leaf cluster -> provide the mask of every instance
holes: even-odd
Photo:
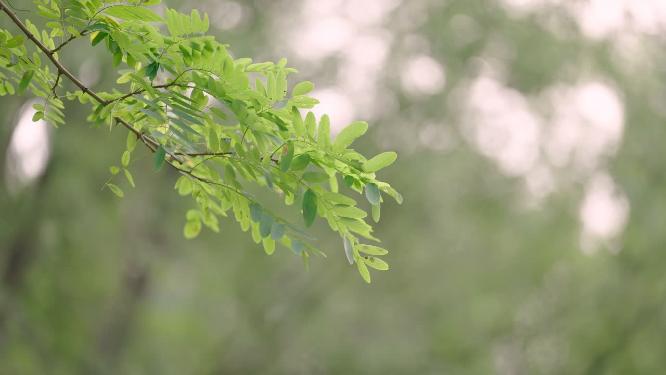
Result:
[[[139,143],[153,152],[156,170],[168,165],[182,175],[174,186],[179,195],[193,197],[196,206],[186,213],[184,237],[195,238],[204,227],[218,232],[220,217],[232,217],[270,255],[281,245],[307,260],[313,254],[323,254],[303,229],[270,211],[248,192],[247,184],[254,184],[272,191],[287,205],[294,205],[301,211],[304,226],[309,227],[319,218],[342,237],[343,247],[350,263],[355,264],[364,280],[371,282],[368,267],[378,270],[388,270],[388,264],[379,258],[388,252],[377,246],[363,244],[361,240],[378,241],[366,219],[367,214],[345,190],[362,194],[370,204],[372,220],[379,221],[381,204],[386,195],[401,203],[402,196],[387,183],[377,179],[376,173],[394,162],[398,156],[393,152],[384,152],[369,159],[351,148],[353,142],[366,133],[369,124],[360,121],[351,123],[332,139],[329,116],[317,118],[311,110],[319,101],[309,95],[315,86],[310,82],[300,82],[289,88],[288,77],[297,72],[283,59],[278,62],[255,62],[248,58],[235,58],[224,45],[208,34],[209,18],[195,10],[187,15],[168,8],[161,16],[150,7],[159,4],[159,0],[108,1],[96,0],[36,0],[35,4],[40,17],[44,18],[46,27],[40,31],[32,22],[15,20],[21,31],[13,33],[0,28],[0,95],[30,93],[42,99],[33,120],[44,120],[56,126],[65,123],[63,100],[75,100],[92,107],[87,120],[111,128],[120,127],[129,130],[126,145],[118,164],[110,167],[111,178],[105,186],[118,197],[124,197],[123,185],[136,186],[131,171],[133,153]],[[119,71],[113,91],[95,92],[84,86],[60,63],[59,52],[79,38],[87,40],[91,48],[103,48]],[[71,81],[76,89],[62,92],[64,77]],[[1,9],[11,17],[12,11],[0,0]]]

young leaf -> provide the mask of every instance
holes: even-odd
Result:
[[[33,122],[36,122],[43,119],[44,117],[44,112],[40,111],[36,111],[33,116],[32,119]]]
[[[361,209],[351,206],[335,206],[332,210],[334,213],[340,216],[345,217],[357,219],[361,219],[366,217],[367,213]]]
[[[123,152],[121,159],[121,163],[123,167],[127,167],[129,165],[131,156],[130,152],[127,150]]]
[[[368,128],[368,124],[365,122],[359,121],[353,123],[349,125],[340,132],[335,139],[333,144],[333,148],[338,151],[344,150],[353,143],[356,139],[365,134]]]
[[[131,173],[128,169],[124,169],[124,174],[129,184],[134,188],[136,187],[135,184],[133,177]]]
[[[296,96],[305,95],[309,93],[314,89],[314,85],[312,82],[308,81],[304,81],[295,85],[292,91],[292,96]]]
[[[369,258],[364,258],[364,262],[369,266],[377,270],[384,271],[389,270],[389,264],[384,261],[378,258],[374,257],[367,257]]]
[[[264,250],[267,255],[271,255],[274,253],[275,249],[275,240],[269,237],[262,239],[262,243]]]
[[[363,164],[364,171],[369,172],[375,172],[392,164],[397,158],[397,153],[393,152],[384,152],[377,155]]]
[[[357,250],[360,252],[370,255],[380,256],[388,254],[388,251],[382,248],[376,246],[370,245],[361,244],[357,246]]]
[[[192,220],[188,220],[185,225],[183,230],[184,236],[187,239],[192,239],[198,236],[202,228],[202,224],[200,219],[197,218]]]
[[[129,131],[127,136],[126,143],[126,149],[131,152],[132,151],[135,149],[137,142],[137,138],[134,133],[130,132]]]
[[[107,183],[106,185],[112,192],[112,193],[116,195],[117,197],[122,198],[124,197],[124,192],[116,185],[111,183]]]
[[[376,223],[380,221],[381,211],[381,206],[379,205],[373,205],[371,206],[372,214],[372,218],[375,223],[376,221]]]
[[[309,188],[305,193],[303,197],[302,205],[303,215],[306,227],[310,227],[313,223],[315,219],[317,212],[317,204],[316,199],[317,201],[316,194]]]
[[[368,269],[366,265],[363,261],[358,261],[360,262],[356,262],[359,273],[363,279],[366,283],[371,283],[371,277]]]
[[[330,119],[328,115],[323,115],[320,120],[319,126],[318,128],[317,143],[326,150],[330,145]]]
[[[152,11],[146,8],[138,6],[118,5],[107,7],[107,9],[104,12],[108,15],[121,19],[126,20],[131,20],[149,22],[163,22],[163,19],[158,15]]]

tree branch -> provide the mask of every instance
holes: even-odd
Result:
[[[48,48],[35,37],[13,11],[6,5],[5,0],[0,0],[0,8],[12,21],[47,57],[56,68],[59,75],[63,75],[82,91],[97,101],[101,105],[105,106],[115,101],[123,99],[141,93],[136,91],[119,98],[109,101],[103,99],[96,93],[86,86],[75,76],[54,56],[55,52],[75,38],[71,38],[52,51]],[[120,117],[113,117],[114,120],[122,125],[134,134],[151,152],[155,152],[160,145],[158,142],[146,136]],[[189,154],[185,153],[173,153],[166,151],[171,159],[183,164],[185,162],[178,156],[225,156],[233,153],[193,153]],[[231,187],[221,184],[215,183],[194,174],[190,171],[184,170],[169,162],[168,164],[181,173],[186,174],[202,182],[219,185],[227,188]],[[166,85],[155,86],[159,88],[169,87],[176,84],[178,78]],[[235,188],[231,190],[237,191]]]

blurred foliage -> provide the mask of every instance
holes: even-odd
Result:
[[[395,106],[387,106],[372,123],[369,139],[357,147],[369,155],[388,145],[403,151],[399,160],[384,176],[406,195],[403,207],[387,201],[377,232],[390,252],[391,270],[366,287],[341,256],[314,261],[306,273],[299,261],[284,250],[268,257],[231,223],[222,222],[220,234],[205,233],[193,242],[182,239],[182,214],[189,202],[174,198],[171,188],[178,176],[170,172],[154,173],[149,153],[135,155],[137,188],[120,201],[100,190],[106,180],[106,166],[114,162],[125,135],[115,131],[104,144],[99,144],[98,129],[88,127],[78,107],[68,113],[70,121],[53,133],[53,154],[46,174],[35,186],[13,195],[0,185],[0,264],[2,272],[0,302],[0,373],[19,374],[123,373],[198,374],[255,373],[266,374],[369,373],[632,374],[661,373],[666,315],[662,300],[666,288],[663,222],[666,202],[663,191],[666,163],[660,141],[665,138],[663,105],[666,83],[662,37],[640,36],[641,56],[630,60],[612,39],[593,40],[579,32],[574,20],[555,6],[519,16],[494,0],[403,1],[382,22],[395,38],[380,87],[395,94]],[[503,68],[504,84],[532,99],[553,85],[574,83],[590,75],[611,83],[624,100],[624,134],[617,154],[602,163],[629,199],[630,216],[615,252],[603,249],[588,255],[580,250],[579,206],[585,194],[586,177],[575,179],[567,168],[558,172],[559,187],[533,207],[525,204],[526,194],[522,177],[509,177],[470,143],[459,125],[469,119],[458,98],[483,67],[495,61]],[[220,33],[220,40],[229,41],[240,56],[265,54],[264,45],[276,48],[274,59],[284,54],[273,21],[292,17],[300,1],[255,1],[242,2],[250,16],[238,27]],[[431,55],[446,66],[446,87],[440,94],[416,97],[402,91],[399,71],[410,46],[401,42],[416,34],[428,41]],[[5,126],[0,127],[0,144],[7,145],[22,100],[2,98]],[[338,62],[332,58],[315,66],[304,66],[302,79],[334,81]],[[416,135],[432,122],[447,134],[447,147],[433,149]],[[329,254],[342,252],[339,239],[315,224],[319,244]],[[473,21],[473,38],[456,28],[462,15]],[[85,61],[84,49],[73,49],[64,59],[71,63]],[[167,2],[185,9],[199,5],[194,2]],[[100,89],[113,82],[105,76]]]

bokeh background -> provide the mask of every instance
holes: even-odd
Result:
[[[666,190],[666,49],[666,3],[662,0],[212,0],[191,1],[163,0],[165,5],[189,12],[193,7],[210,13],[212,32],[231,45],[236,56],[272,61],[284,56],[301,72],[297,78],[315,81],[320,113],[329,113],[337,130],[353,119],[369,120],[372,130],[356,148],[369,156],[387,148],[399,151],[400,160],[380,175],[404,194],[405,204],[386,203],[376,232],[390,252],[391,271],[375,274],[372,285],[365,285],[343,255],[341,240],[319,223],[314,230],[328,259],[315,259],[307,272],[298,258],[283,248],[269,257],[229,220],[218,234],[207,232],[192,242],[183,239],[184,212],[193,204],[172,191],[176,176],[172,171],[153,172],[150,154],[141,151],[133,167],[138,186],[121,200],[101,189],[124,147],[125,133],[92,126],[85,121],[86,108],[71,104],[67,124],[58,129],[30,122],[29,97],[0,98],[0,374],[655,374],[666,368]],[[106,90],[116,81],[113,67],[100,46],[92,54],[83,41],[63,52],[64,60],[88,85]],[[30,8],[29,1],[13,1],[19,8]]]

